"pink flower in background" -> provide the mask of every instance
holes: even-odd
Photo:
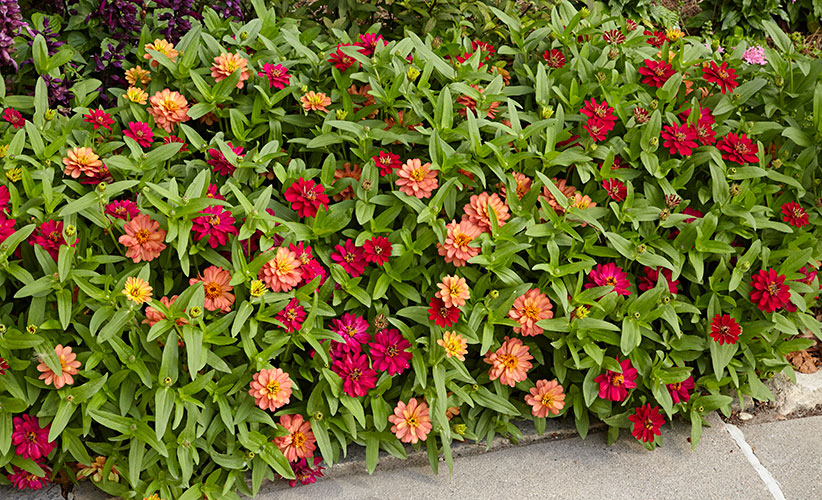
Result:
[[[45,249],[56,263],[59,255],[59,247],[67,244],[63,236],[63,221],[59,221],[49,220],[41,224],[30,237],[29,242],[32,246],[38,245]],[[77,245],[75,241],[71,246]]]
[[[397,329],[384,329],[376,334],[373,342],[369,343],[370,350],[369,353],[373,360],[373,368],[381,372],[386,370],[390,376],[400,374],[410,367],[411,353],[407,351],[411,346],[410,342],[401,335]]]
[[[402,162],[400,160],[400,156],[390,152],[380,151],[379,155],[372,157],[376,165],[380,170],[380,175],[384,177],[391,174],[396,170],[402,166]]]
[[[490,211],[493,210],[497,223],[497,228],[503,226],[510,217],[509,208],[505,202],[495,193],[489,195],[486,191],[480,194],[471,196],[468,204],[464,206],[465,215],[469,221],[476,225],[485,232],[490,234],[492,226],[490,215]]]
[[[515,333],[519,333],[525,336],[535,336],[541,334],[544,330],[535,323],[541,320],[553,318],[552,304],[546,295],[542,293],[539,289],[535,288],[529,290],[521,296],[517,297],[508,313],[508,317],[513,320],[518,322],[519,326],[513,328]]]
[[[151,327],[158,322],[166,319],[166,315],[152,306],[148,306],[145,310],[146,319],[142,321],[143,324],[147,324]],[[160,302],[167,309],[171,307],[179,296],[174,294],[170,299],[167,297],[161,297]],[[188,324],[187,320],[183,318],[177,318],[175,322],[177,326],[183,326]]]
[[[340,319],[333,319],[331,330],[343,337],[344,342],[340,343],[340,348],[344,351],[353,353],[361,351],[361,345],[368,343],[371,337],[367,332],[369,325],[367,321],[361,316],[349,313],[344,313]]]
[[[317,456],[309,459],[313,466],[304,458],[302,458],[295,464],[291,464],[295,475],[295,479],[289,479],[288,483],[290,487],[295,487],[298,482],[303,485],[312,484],[316,482],[316,478],[323,477],[323,473],[324,467],[319,465],[322,461],[322,457]]]
[[[149,125],[143,122],[129,122],[128,126],[129,127],[123,130],[123,136],[133,138],[142,148],[150,147],[153,141],[154,134]]]
[[[112,130],[110,125],[114,124],[114,120],[110,117],[112,116],[99,108],[94,110],[90,109],[86,115],[84,115],[84,122],[92,124],[95,131],[102,127],[106,128],[110,131]]]
[[[7,218],[6,214],[0,211],[0,243],[3,242],[15,232],[14,226],[17,220]]]
[[[212,167],[214,172],[221,175],[228,176],[232,175],[237,167],[229,162],[220,149],[214,148],[210,148],[207,153],[211,158],[205,162]],[[226,144],[231,150],[241,158],[244,157],[243,153],[243,148],[240,146],[234,147],[230,141]]]
[[[617,294],[627,296],[631,294],[629,290],[630,284],[627,273],[613,263],[603,265],[598,263],[596,268],[590,271],[588,276],[591,281],[585,285],[585,289],[602,286],[612,286]]]
[[[602,186],[606,191],[609,197],[615,201],[619,202],[624,201],[627,195],[627,190],[626,186],[622,182],[618,180],[613,178],[609,178],[602,181]]]
[[[742,60],[749,64],[763,65],[767,64],[767,60],[765,54],[765,49],[759,45],[755,45],[757,46],[748,47],[744,52],[742,56]]]
[[[565,405],[565,395],[563,391],[563,387],[555,380],[550,381],[546,380],[538,380],[535,387],[530,389],[530,394],[525,395],[525,402],[532,406],[532,413],[535,417],[542,418],[546,418],[550,414],[557,415]]]
[[[192,230],[195,234],[195,240],[200,241],[205,237],[207,244],[214,248],[228,244],[228,235],[233,234],[238,236],[239,230],[234,226],[235,220],[230,212],[221,206],[212,206],[205,209],[201,212],[202,216],[192,219]]]
[[[274,442],[286,458],[291,462],[312,457],[313,453],[316,448],[316,439],[311,429],[310,423],[304,419],[303,415],[281,415],[279,424],[287,430],[289,434],[285,436],[279,436],[274,438]]]
[[[335,252],[331,252],[331,259],[335,262],[342,266],[349,275],[354,278],[361,276],[366,268],[367,264],[363,248],[355,245],[353,240],[348,238],[343,245],[339,244],[335,246]]]
[[[359,397],[366,396],[368,391],[376,386],[377,374],[369,365],[368,358],[365,354],[359,353],[345,353],[343,358],[332,365],[332,370],[343,379],[343,389],[346,394],[352,397]]]
[[[250,73],[248,66],[248,60],[244,58],[238,53],[224,53],[214,58],[214,62],[210,69],[212,75],[217,83],[229,77],[236,71],[240,71],[240,76],[236,88],[243,89],[245,81],[249,79]]]
[[[645,265],[644,270],[645,276],[637,276],[637,286],[640,291],[646,291],[655,288],[659,277],[659,270],[661,269],[664,277],[667,282],[669,288],[669,292],[672,294],[678,293],[678,280],[672,280],[672,271],[664,268],[652,268]]]
[[[21,113],[13,108],[6,108],[3,113],[3,119],[10,123],[12,127],[16,129],[23,128],[25,124],[25,119],[23,118]]]
[[[9,205],[10,199],[10,193],[7,187],[3,185],[0,185],[0,212],[8,212]]]
[[[25,459],[38,460],[48,456],[57,445],[54,441],[48,441],[48,436],[50,429],[50,423],[44,427],[40,427],[38,418],[32,415],[24,414],[21,416],[13,418],[13,430],[11,441],[15,448],[15,454]]]
[[[40,466],[47,472],[45,477],[38,476],[27,471],[15,465],[13,467],[13,473],[7,475],[7,479],[11,482],[11,486],[19,490],[39,490],[49,483],[47,476],[51,470],[50,467],[40,464]]]
[[[463,220],[459,222],[453,220],[446,227],[446,238],[443,244],[438,243],[437,247],[439,255],[444,257],[445,263],[451,263],[456,267],[462,267],[467,265],[467,261],[479,254],[480,248],[476,246],[470,246],[470,243],[482,234],[481,228],[469,220]]]
[[[358,51],[367,57],[371,57],[374,53],[378,42],[382,42],[384,46],[388,44],[381,35],[374,33],[359,34],[360,41],[354,44],[362,48]]]
[[[137,205],[133,202],[129,200],[121,200],[119,201],[114,201],[106,205],[105,209],[105,213],[110,216],[119,219],[129,221],[141,213]]]
[[[300,330],[306,317],[306,313],[304,307],[302,306],[297,298],[293,298],[286,306],[286,307],[277,314],[274,318],[285,326],[286,333],[292,333]]]
[[[444,277],[441,282],[437,284],[438,290],[435,296],[441,299],[447,308],[458,307],[462,307],[470,297],[470,289],[467,284],[465,278],[451,275]]]
[[[165,89],[158,92],[148,100],[151,106],[148,111],[154,118],[156,125],[170,134],[176,124],[189,120],[188,112],[189,108],[188,103],[184,96],[178,92]]]

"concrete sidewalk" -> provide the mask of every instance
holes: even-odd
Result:
[[[604,433],[596,433],[583,440],[578,437],[504,448],[481,454],[473,454],[473,449],[462,450],[466,455],[455,458],[455,473],[449,478],[447,466],[442,462],[440,475],[435,476],[420,455],[409,462],[382,460],[373,476],[366,475],[363,462],[352,461],[334,468],[315,484],[293,488],[281,483],[265,485],[256,500],[437,500],[442,499],[545,500],[549,499],[662,500],[772,500],[809,500],[822,498],[822,416],[764,423],[748,423],[737,428],[724,423],[713,414],[696,451],[690,451],[689,428],[681,421],[674,430],[666,426],[663,447],[649,453],[626,433],[613,446],[606,446]],[[17,492],[5,487],[0,488],[0,500],[61,500],[59,486],[36,493]],[[75,492],[77,500],[98,500],[106,497],[83,486]],[[553,420],[549,424],[548,435],[555,430],[562,434],[569,430],[561,425],[552,431]]]

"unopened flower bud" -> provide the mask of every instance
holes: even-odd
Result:
[[[381,330],[387,328],[389,324],[387,318],[384,314],[377,314],[374,320],[374,325],[377,330]]]
[[[720,47],[720,41],[716,39],[712,40],[711,46],[713,50],[718,50]]]
[[[336,116],[338,120],[344,120],[347,116],[348,112],[346,110],[342,109],[337,109],[336,112]]]
[[[640,312],[636,311],[633,314],[634,319],[638,320],[642,317],[641,316]]]
[[[598,147],[596,143],[591,143],[588,147],[588,149],[592,152],[596,151]]]
[[[665,201],[668,208],[674,208],[680,204],[681,202],[681,198],[674,194],[670,194],[665,196]]]
[[[637,253],[642,254],[646,252],[647,250],[647,249],[646,245],[642,244],[641,244],[637,246]]]
[[[169,386],[173,383],[172,378],[167,376],[167,377],[164,378],[163,383],[165,386]]]
[[[431,44],[434,49],[439,49],[442,45],[442,40],[439,36],[435,36],[432,41]]]
[[[407,71],[407,78],[412,81],[414,81],[419,77],[421,73],[419,69],[414,66],[410,66]]]
[[[243,41],[247,40],[249,37],[249,33],[246,31],[242,31],[240,34],[240,39]]]
[[[609,59],[614,60],[618,58],[620,54],[619,50],[615,48],[612,47],[610,50],[608,55]]]
[[[193,318],[197,318],[201,316],[203,312],[201,307],[197,306],[193,306],[189,311],[189,315]]]
[[[52,109],[47,109],[44,114],[44,118],[49,121],[54,119],[56,115],[56,110]]]
[[[736,175],[737,171],[735,167],[732,167],[728,169],[728,174],[731,176]]]
[[[70,237],[75,235],[76,233],[76,227],[73,225],[67,225],[65,228],[65,234]]]
[[[663,305],[664,304],[669,304],[671,300],[670,296],[666,296],[662,298]]]
[[[655,99],[649,103],[649,108],[652,110],[656,110],[658,106],[658,101]]]
[[[26,329],[27,333],[31,334],[35,334],[38,330],[38,326],[33,324],[31,324],[26,327]]]
[[[784,84],[784,79],[781,75],[777,75],[774,80],[774,84],[778,87],[782,87]]]
[[[313,418],[318,421],[323,419],[324,417],[323,413],[319,411],[315,411],[313,414]]]
[[[640,124],[645,123],[649,121],[649,112],[645,108],[639,107],[635,107],[633,111],[636,122]]]
[[[602,72],[601,71],[596,73],[596,78],[599,83],[603,83],[605,81],[606,77],[606,75]]]
[[[250,289],[250,295],[253,297],[258,298],[264,295],[267,289],[265,283],[260,280],[255,279],[251,282]]]
[[[472,386],[472,390],[474,391],[478,391],[479,387],[479,385],[477,384],[473,384]]]
[[[365,179],[361,184],[362,189],[366,191],[370,191],[373,187],[373,182],[369,179]]]
[[[495,289],[494,289],[489,292],[489,297],[492,299],[497,299],[499,296],[499,291]]]
[[[744,261],[741,266],[743,270],[747,271],[751,266],[750,262]]]
[[[463,435],[465,434],[467,430],[467,426],[464,424],[458,424],[454,426],[454,432],[459,435]]]
[[[649,140],[649,144],[652,146],[657,146],[658,144],[658,139],[657,137],[653,137]]]
[[[583,19],[588,17],[590,15],[590,11],[587,7],[583,7],[580,11],[581,16]]]
[[[309,89],[307,85],[306,86],[305,84],[301,86],[301,92],[303,93],[307,93]]]
[[[552,107],[548,106],[543,106],[541,109],[541,115],[543,119],[549,119],[553,115],[554,111]]]
[[[773,168],[780,168],[782,165],[782,161],[778,158],[777,158],[772,161]]]
[[[4,334],[6,331],[6,325],[2,324],[0,324],[0,335]]]
[[[735,197],[739,195],[741,192],[741,187],[738,183],[733,183],[730,187],[729,191],[731,195],[731,196]]]

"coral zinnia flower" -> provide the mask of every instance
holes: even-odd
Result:
[[[91,464],[89,467],[82,466],[76,475],[77,480],[84,479],[90,477],[92,481],[99,483],[103,480],[103,473],[106,467],[107,457],[99,456]],[[119,482],[120,476],[116,466],[111,466],[111,467],[107,476],[109,482]]]
[[[727,314],[724,315],[716,314],[711,323],[710,328],[710,335],[712,339],[721,345],[728,344],[736,344],[741,333],[741,327],[734,318]]]
[[[470,297],[470,290],[466,282],[465,278],[451,275],[447,275],[442,280],[442,282],[437,284],[438,290],[436,297],[440,298],[446,307],[462,307]]]
[[[23,118],[21,113],[13,108],[6,108],[3,114],[3,118],[11,124],[13,128],[18,129],[24,127],[25,123],[25,119]]]
[[[128,128],[123,131],[124,137],[129,137],[138,142],[141,147],[150,147],[153,141],[154,134],[147,122],[129,122]]]
[[[478,226],[485,232],[490,233],[492,227],[489,212],[489,207],[493,209],[497,222],[498,227],[502,227],[510,217],[509,209],[506,203],[502,201],[496,193],[489,195],[486,191],[478,195],[472,195],[468,204],[464,205],[464,211],[469,220]]]
[[[559,214],[563,214],[565,210],[562,205],[558,202],[550,190],[545,186],[541,196],[547,203],[551,207]],[[573,198],[576,191],[575,187],[568,184],[567,183],[566,179],[559,179],[553,178],[552,180],[560,192],[568,198]]]
[[[212,265],[205,270],[202,275],[189,280],[189,286],[202,281],[205,293],[205,308],[210,311],[216,311],[229,312],[231,307],[235,300],[234,294],[230,293],[234,287],[230,285],[231,277],[230,272],[217,266]]]
[[[447,307],[441,299],[437,297],[433,297],[430,302],[428,311],[429,313],[429,319],[434,321],[437,326],[444,327],[450,327],[458,321],[460,312],[460,309],[456,307]]]
[[[645,276],[638,276],[637,282],[637,286],[640,291],[645,291],[650,290],[656,287],[659,276],[660,269],[667,282],[670,294],[676,294],[678,291],[679,280],[672,280],[672,271],[664,268],[654,268],[646,266],[644,268]]]
[[[200,212],[202,216],[192,219],[192,230],[195,234],[195,240],[199,241],[206,237],[206,243],[213,248],[228,244],[228,235],[232,234],[237,235],[239,231],[234,225],[235,221],[230,211],[226,210],[221,206],[212,206],[207,208]]]
[[[448,358],[455,357],[461,361],[465,361],[465,355],[467,352],[467,341],[462,335],[455,332],[451,332],[445,331],[442,338],[437,340],[437,344],[444,348]]]
[[[333,319],[331,330],[343,337],[344,341],[339,347],[344,351],[353,353],[361,351],[361,345],[368,343],[370,339],[370,335],[366,332],[370,324],[361,316],[349,313],[345,313],[340,319]]]
[[[214,62],[210,69],[212,75],[217,83],[231,76],[235,71],[240,70],[240,75],[236,88],[242,89],[244,85],[244,82],[250,78],[250,72],[248,66],[248,60],[244,58],[238,53],[224,53],[214,58]]]
[[[149,43],[145,45],[145,51],[154,50],[161,53],[167,57],[173,62],[177,62],[175,60],[179,53],[174,47],[174,45],[164,39],[155,39],[153,43]],[[151,66],[155,68],[159,66],[159,62],[153,59],[153,56],[149,53],[144,54],[144,59],[151,61]]]
[[[280,419],[279,424],[285,428],[289,433],[288,435],[275,437],[274,442],[286,458],[291,462],[295,462],[301,459],[312,457],[313,453],[316,448],[316,439],[311,429],[310,423],[304,419],[302,415],[283,415]]]
[[[385,329],[374,335],[374,341],[368,344],[370,348],[369,353],[373,361],[373,368],[381,372],[387,371],[390,376],[398,375],[410,367],[411,353],[407,351],[411,346],[410,342],[401,335],[397,329]]]
[[[142,322],[143,324],[147,324],[151,327],[158,322],[166,319],[166,315],[153,307],[149,306],[145,311],[146,318]],[[167,309],[171,307],[179,296],[175,295],[170,298],[166,297],[161,297],[160,301],[162,305],[166,307]],[[188,321],[183,318],[177,318],[175,322],[177,326],[187,325]]]
[[[153,96],[149,100],[151,106],[148,110],[155,120],[155,124],[170,134],[176,124],[182,122],[189,120],[188,112],[189,108],[186,98],[178,92],[165,89],[158,92]]]
[[[33,246],[38,245],[47,251],[54,261],[58,261],[59,251],[59,247],[67,244],[63,235],[63,221],[58,221],[50,220],[42,223],[32,235],[28,242]],[[71,246],[76,246],[76,241],[71,244]]]
[[[7,475],[7,479],[11,482],[11,486],[19,490],[30,490],[34,491],[39,490],[49,483],[48,475],[51,469],[47,465],[39,465],[45,470],[46,475],[42,477],[27,471],[15,465],[13,467],[13,473]]]
[[[221,150],[217,148],[210,148],[208,152],[210,159],[205,162],[212,167],[214,172],[221,175],[228,176],[232,175],[236,168],[232,163],[230,163]],[[243,147],[240,146],[234,147],[231,142],[226,142],[227,146],[240,158],[244,157],[243,153]]]
[[[675,404],[682,402],[688,402],[690,398],[690,391],[694,389],[695,385],[693,376],[690,376],[682,382],[671,384],[667,384],[667,388]]]
[[[565,404],[565,395],[563,391],[563,387],[555,380],[549,381],[545,379],[536,381],[536,386],[530,389],[530,394],[525,395],[525,402],[532,406],[532,414],[538,418],[546,418],[550,414],[556,415],[561,411]]]
[[[126,223],[124,227],[126,234],[120,236],[118,241],[122,244],[127,247],[126,258],[132,258],[134,263],[138,263],[142,261],[149,262],[157,258],[166,247],[163,241],[167,233],[164,229],[159,229],[160,225],[159,222],[152,220],[148,215],[143,213],[136,216],[130,221]]]
[[[516,194],[519,199],[522,199],[530,190],[532,182],[532,179],[523,174],[518,172],[512,173],[516,183]],[[503,186],[503,195],[506,194]]]
[[[67,152],[67,156],[61,160],[65,166],[64,173],[76,179],[82,174],[92,178],[101,173],[102,162],[90,147],[75,147]]]
[[[335,252],[331,252],[331,259],[342,266],[349,275],[354,278],[361,276],[366,268],[367,264],[362,247],[355,246],[353,239],[348,238],[343,245],[339,244],[335,246]]]
[[[659,406],[651,408],[649,403],[637,408],[635,414],[628,417],[628,420],[634,423],[634,427],[632,434],[635,438],[643,442],[653,442],[656,436],[661,435],[660,427],[665,423],[665,419],[659,412]]]
[[[353,100],[353,112],[357,113],[363,108],[376,105],[376,102],[374,96],[370,94],[371,89],[370,85],[366,84],[359,87],[352,85],[346,90],[352,97],[356,96],[358,98]],[[372,119],[376,117],[379,111],[376,108],[367,115],[368,118]]]
[[[58,375],[41,359],[36,369],[41,373],[39,377],[47,385],[53,384],[56,389],[60,389],[65,385],[72,385],[74,381],[73,375],[78,374],[78,369],[81,365],[81,362],[76,360],[77,355],[73,352],[71,347],[59,344],[54,348],[57,355],[61,366],[62,373]]]
[[[126,99],[134,103],[144,105],[147,101],[148,95],[143,89],[132,86],[128,88],[125,94]]]
[[[629,289],[630,284],[627,273],[613,263],[610,263],[605,265],[597,264],[596,269],[589,271],[589,278],[592,282],[585,285],[585,289],[601,286],[613,286],[617,294],[626,296],[630,295]]]
[[[480,116],[476,109],[477,105],[477,101],[473,98],[467,95],[463,95],[457,98],[456,103],[463,106],[457,110],[459,114],[464,117],[466,114],[466,110],[470,109],[476,116]],[[499,102],[493,102],[489,104],[487,112],[487,117],[493,120],[496,115]],[[480,88],[478,85],[472,84],[471,87],[478,91],[480,94],[484,94],[484,89]]]
[[[717,84],[720,88],[722,94],[734,91],[732,90],[740,84],[736,80],[735,70],[728,67],[728,62],[723,62],[719,67],[714,61],[710,61],[709,66],[703,67],[703,76],[706,81]]]
[[[296,211],[300,217],[315,217],[320,206],[324,206],[327,210],[329,200],[328,195],[324,194],[324,188],[321,184],[317,184],[312,180],[305,180],[301,177],[285,191],[284,195],[287,201],[291,202],[291,208]]]
[[[344,72],[356,62],[355,58],[344,53],[341,49],[341,47],[350,46],[350,44],[337,44],[336,51],[330,54],[329,58],[329,62],[336,68],[341,72]]]
[[[310,111],[314,110],[319,111],[328,112],[327,106],[332,103],[331,99],[324,93],[315,93],[314,91],[310,91],[299,98],[305,111]]]
[[[138,82],[142,85],[147,85],[151,80],[150,73],[148,70],[141,68],[139,65],[135,67],[130,69],[125,72],[125,77],[129,84],[133,86],[137,84]]]
[[[620,365],[622,369],[622,373],[606,370],[605,373],[598,375],[594,380],[595,384],[599,382],[600,386],[598,394],[600,398],[618,402],[626,399],[629,390],[637,387],[635,380],[637,376],[637,371],[631,364],[630,359],[626,359],[620,362],[617,357],[617,361]]]
[[[521,340],[516,338],[510,339],[506,336],[504,341],[499,349],[492,353],[489,351],[483,361],[493,366],[489,370],[489,377],[491,381],[499,379],[502,384],[514,387],[516,382],[521,382],[527,378],[527,371],[531,369],[532,365],[529,360],[533,359],[529,352],[529,347],[524,345]]]
[[[381,266],[388,262],[389,259],[392,254],[392,245],[386,237],[377,236],[363,242],[363,253],[366,261]]]
[[[602,186],[606,191],[609,197],[615,201],[619,202],[624,201],[627,195],[627,190],[626,186],[622,182],[618,180],[613,178],[609,178],[602,181]]]
[[[427,162],[423,165],[420,159],[409,159],[400,169],[398,173],[398,178],[395,182],[400,191],[410,196],[414,196],[421,199],[430,197],[434,189],[438,188],[437,171],[430,169],[431,164]]]
[[[336,181],[345,178],[349,178],[359,182],[362,174],[362,169],[358,164],[354,164],[352,169],[351,163],[347,162],[343,164],[343,169],[336,169],[334,173],[334,178],[335,180],[332,185],[336,183]],[[354,185],[353,183],[346,186],[343,190],[338,193],[333,195],[332,198],[336,201],[347,200],[355,197],[354,190]]]
[[[521,296],[517,297],[508,313],[508,317],[513,320],[518,322],[520,326],[513,328],[515,333],[519,333],[525,336],[535,336],[541,334],[544,330],[535,323],[541,320],[553,318],[552,304],[546,295],[536,288],[529,290]]]
[[[292,393],[292,382],[288,374],[278,367],[271,369],[264,369],[259,372],[254,374],[250,386],[249,394],[255,398],[255,402],[260,409],[274,411],[290,402],[290,397]]]
[[[543,57],[546,62],[548,67],[556,69],[562,68],[566,62],[566,58],[560,50],[556,49],[550,49],[552,50],[547,50],[543,53]]]
[[[644,59],[644,66],[639,66],[638,71],[640,74],[645,76],[641,82],[657,88],[661,88],[666,83],[668,79],[676,73],[671,64],[665,61],[655,61],[651,59]]]
[[[153,288],[144,280],[140,277],[128,277],[124,285],[122,292],[127,298],[129,300],[139,305],[145,302],[150,302]]]
[[[400,156],[390,152],[380,151],[379,155],[372,157],[376,165],[380,170],[380,175],[383,177],[389,175],[402,166],[402,162],[400,160]]]
[[[445,258],[445,262],[451,263],[456,267],[461,267],[466,265],[468,260],[479,254],[481,248],[470,246],[471,242],[482,234],[480,227],[476,225],[469,220],[464,220],[460,222],[453,220],[447,226],[446,240],[443,244],[437,244],[438,253]]]
[[[283,324],[287,333],[299,331],[306,317],[305,307],[301,306],[298,298],[293,298],[274,318]]]
[[[279,64],[264,63],[262,69],[258,74],[259,77],[265,77],[268,79],[270,88],[283,89],[290,84],[290,79],[292,75],[288,75],[288,68]]]
[[[664,127],[660,135],[664,139],[663,146],[668,148],[671,155],[678,153],[682,156],[690,156],[695,148],[699,145],[695,142],[696,134],[694,130],[688,123],[680,125],[668,125]]]
[[[757,155],[758,151],[758,146],[752,143],[748,137],[743,133],[738,135],[733,133],[729,133],[718,141],[716,146],[722,153],[722,158],[726,160],[733,161],[741,165],[748,163],[757,163],[758,159]]]
[[[92,110],[90,108],[88,114],[84,115],[84,122],[93,124],[93,130],[98,130],[101,126],[109,130],[112,130],[110,125],[114,123],[114,121],[111,117],[111,115],[100,109]]]
[[[258,277],[263,281],[275,292],[285,292],[289,291],[298,285],[302,276],[301,263],[294,252],[283,247],[279,247],[274,257],[265,264],[264,264],[259,273]]]
[[[343,357],[332,365],[332,370],[343,379],[343,389],[346,394],[352,397],[359,397],[366,396],[368,391],[375,387],[377,378],[376,371],[369,367],[368,358],[365,354],[359,353],[346,353]]]
[[[433,427],[430,420],[429,409],[425,402],[418,403],[416,398],[411,398],[407,405],[401,401],[398,402],[393,414],[388,417],[389,422],[393,424],[391,430],[401,442],[415,444],[419,441],[425,441]]]
[[[750,293],[750,299],[755,304],[764,312],[773,312],[779,309],[787,306],[790,302],[790,296],[789,287],[784,283],[786,278],[785,275],[779,274],[773,269],[760,270],[759,273],[753,276],[751,284],[753,288]]]
[[[25,459],[38,460],[47,456],[53,451],[56,446],[56,442],[48,441],[48,437],[50,430],[50,423],[44,427],[40,427],[38,418],[29,414],[25,414],[13,418],[13,426],[14,428],[11,439],[11,443],[15,446],[15,454]]]
[[[784,216],[782,221],[786,222],[795,227],[802,227],[809,224],[809,219],[808,215],[802,207],[797,202],[789,202],[782,205],[781,210]]]

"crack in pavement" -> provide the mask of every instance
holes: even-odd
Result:
[[[751,465],[765,484],[775,500],[786,500],[778,482],[774,477],[760,461],[754,453],[751,447],[747,442],[742,431],[735,425],[728,423],[724,423],[725,427]]]

